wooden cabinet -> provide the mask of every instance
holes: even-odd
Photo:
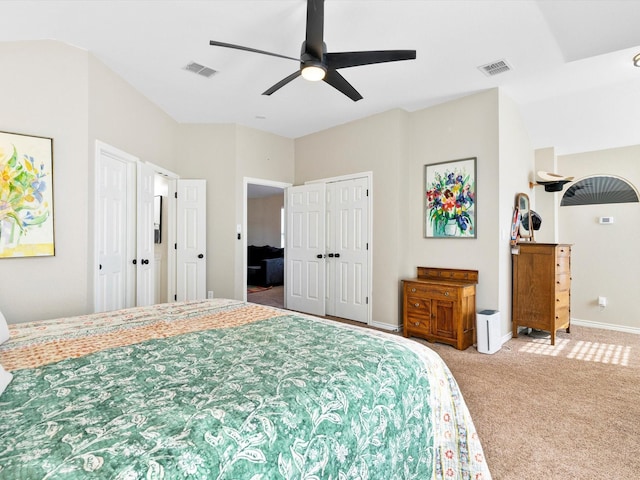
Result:
[[[413,336],[427,339],[432,342],[436,341],[452,345],[463,351],[474,343],[476,309],[475,304],[475,286],[478,280],[478,272],[474,270],[443,269],[424,267],[417,267],[418,278],[403,280],[403,324],[405,337]]]
[[[551,345],[555,345],[556,330],[564,327],[568,333],[570,328],[571,245],[564,244],[522,243],[517,245],[518,253],[513,253],[513,289],[512,306],[513,338],[518,337],[518,327],[527,327],[551,332]]]

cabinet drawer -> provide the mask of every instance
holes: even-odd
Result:
[[[571,247],[569,246],[560,246],[562,247],[557,247],[556,253],[557,252],[557,257],[570,257],[571,251]]]
[[[413,332],[419,335],[431,335],[431,324],[429,320],[424,318],[416,317],[407,317],[405,327],[405,331]]]
[[[406,296],[406,312],[408,316],[419,317],[423,317],[430,318],[430,300],[414,296]]]
[[[439,285],[415,283],[407,283],[405,286],[405,294],[409,296],[417,296],[430,299],[443,299],[448,300],[457,299],[459,296],[459,288],[454,286]]]

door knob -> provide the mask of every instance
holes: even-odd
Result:
[[[132,265],[137,265],[137,259],[133,259],[132,263],[134,264]]]
[[[337,252],[335,255],[336,258],[339,258],[340,256],[339,252],[338,254]]]
[[[333,253],[329,253],[328,256],[328,257],[333,258],[334,256],[334,254]]]
[[[147,259],[142,259],[141,262],[144,266],[145,265],[149,264],[149,260]]]
[[[198,258],[200,259],[204,258],[204,255],[202,254],[198,254]]]
[[[323,255],[322,254],[318,254],[315,256],[319,259],[322,259],[323,257]]]

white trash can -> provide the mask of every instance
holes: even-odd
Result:
[[[476,314],[477,349],[479,353],[492,354],[496,352],[501,348],[500,333],[500,313],[496,310],[482,310]]]

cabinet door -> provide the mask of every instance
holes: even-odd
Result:
[[[455,302],[435,299],[431,301],[432,317],[432,334],[438,337],[447,338],[455,340],[456,339],[455,314]]]

